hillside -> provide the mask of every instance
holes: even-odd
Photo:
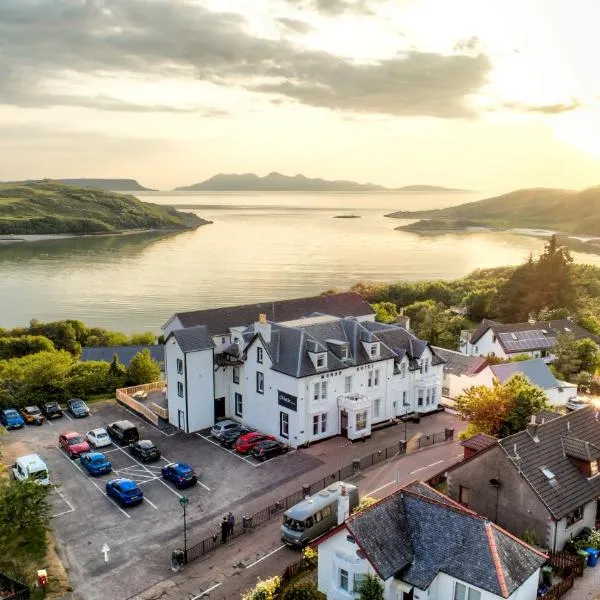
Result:
[[[63,184],[86,188],[90,188],[103,190],[127,192],[134,191],[155,191],[141,185],[137,180],[131,179],[96,179],[83,178],[79,179],[57,179],[56,181]]]
[[[312,179],[300,174],[293,176],[287,176],[273,171],[268,175],[261,177],[253,173],[241,174],[218,174],[200,183],[188,186],[179,187],[174,191],[319,191],[374,192],[403,191],[421,192],[426,191],[434,192],[458,191],[436,186],[419,185],[407,186],[403,188],[393,189],[370,183],[363,184],[344,180],[336,180]]]
[[[444,221],[462,220],[475,221],[480,225],[503,229],[514,228],[529,228],[550,229],[563,233],[586,235],[600,235],[600,185],[579,191],[540,188],[519,190],[499,196],[443,209],[420,211],[399,211],[385,215],[390,218]],[[418,229],[418,224],[411,224],[410,228],[414,230]]]
[[[130,195],[65,185],[54,181],[45,180],[40,182],[0,184],[0,234],[74,234],[107,233],[125,231],[151,229],[190,229],[209,223],[193,214],[180,212],[173,208],[144,202]]]

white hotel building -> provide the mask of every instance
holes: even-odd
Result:
[[[188,433],[211,427],[219,418],[232,418],[260,431],[271,434],[293,447],[340,434],[353,440],[370,435],[373,427],[409,413],[427,413],[437,410],[441,396],[443,361],[427,343],[417,338],[403,326],[375,323],[372,308],[358,294],[346,293],[318,297],[175,314],[164,327],[169,421]]]

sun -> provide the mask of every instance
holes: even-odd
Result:
[[[554,127],[557,138],[575,148],[594,158],[600,159],[600,106],[592,109],[582,109],[558,116],[555,121]]]

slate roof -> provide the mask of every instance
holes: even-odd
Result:
[[[562,319],[531,323],[502,324],[485,318],[471,336],[469,343],[474,344],[491,328],[504,351],[508,353],[515,353],[552,348],[556,342],[556,337],[560,334],[570,333],[578,340],[588,338],[598,342],[599,338],[570,319]]]
[[[231,327],[245,326],[258,320],[259,314],[265,314],[268,321],[281,322],[300,318],[315,312],[325,313],[339,317],[373,315],[374,311],[371,307],[359,294],[352,292],[344,293],[242,305],[195,311],[175,313],[171,318],[178,317],[184,328],[200,325],[206,325],[213,336],[224,334],[228,334]]]
[[[433,348],[438,355],[445,361],[444,372],[458,376],[465,375],[473,375],[477,373],[487,365],[487,360],[483,357],[470,356],[456,351],[434,346]]]
[[[490,368],[496,378],[502,383],[506,381],[516,374],[522,374],[533,384],[545,390],[561,387],[560,384],[554,376],[546,364],[540,357],[536,359],[527,360],[511,363],[507,363],[491,365]]]
[[[418,368],[418,359],[429,344],[418,338],[399,325],[386,325],[370,322],[360,322],[355,318],[340,318],[324,315],[309,315],[304,326],[301,320],[294,320],[293,324],[279,323],[270,323],[272,337],[268,343],[262,336],[262,342],[272,361],[272,369],[297,378],[344,369],[348,367],[362,365],[388,359],[401,359],[408,354],[410,368]],[[309,344],[313,345],[317,353],[324,352],[327,356],[326,367],[321,369],[315,367],[309,355]],[[362,343],[366,341],[371,342],[380,342],[380,354],[376,357],[370,357]],[[254,324],[244,330],[244,339],[247,344],[245,349],[246,353],[256,336]],[[344,360],[338,352],[339,346],[334,341],[342,342],[348,346],[348,358]],[[437,357],[434,352],[431,365],[439,364],[434,361]]]
[[[170,338],[173,336],[184,353],[214,348],[215,346],[211,334],[206,326],[202,325],[173,331],[167,338],[166,343],[168,343]]]
[[[560,417],[563,416],[559,413],[544,409],[535,414],[536,424],[541,424]]]
[[[461,442],[461,446],[478,452],[487,448],[497,443],[497,439],[493,437],[483,433],[479,433]]]
[[[150,350],[153,359],[160,363],[164,363],[164,345],[158,345],[119,346],[109,347],[82,347],[81,361],[101,361],[112,362],[114,354],[117,354],[120,363],[126,366],[128,366],[133,357],[138,353],[146,349]]]
[[[498,441],[509,460],[519,471],[549,511],[556,519],[560,519],[575,509],[600,496],[600,477],[588,478],[579,469],[566,452],[574,452],[579,457],[584,452],[581,442],[588,442],[592,457],[600,446],[600,417],[595,408],[590,406],[537,425],[534,437],[531,428]],[[553,482],[542,473],[542,467],[555,475]],[[518,457],[515,457],[515,446]]]
[[[424,484],[411,484],[347,519],[345,526],[383,580],[395,576],[408,584],[426,590],[439,572],[503,597],[508,597],[545,562],[547,557],[472,511],[464,508]]]
[[[577,459],[589,462],[590,461],[598,459],[600,456],[600,448],[592,443],[570,436],[562,437],[563,452],[568,456]]]

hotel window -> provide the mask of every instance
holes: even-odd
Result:
[[[373,414],[374,418],[379,418],[381,415],[381,405],[382,399],[377,397],[374,401],[373,410]]]
[[[261,372],[257,371],[256,376],[256,391],[261,394],[264,394],[264,374]]]
[[[408,406],[407,397],[407,393],[408,392],[404,391],[402,393],[403,406],[405,407]]]
[[[317,368],[321,368],[325,366],[325,355],[323,354],[321,354],[317,356],[317,359],[316,364]]]
[[[370,356],[373,357],[377,357],[379,354],[379,343],[372,343],[370,349]]]
[[[177,368],[177,373],[179,374],[183,374],[183,362],[182,360],[178,358],[176,362]]]
[[[235,395],[235,412],[236,416],[242,417],[243,415],[243,399],[241,394],[236,392]]]
[[[481,592],[462,583],[456,582],[455,584],[454,595],[453,600],[481,600]]]
[[[348,571],[344,570],[345,569],[340,569],[339,574],[339,587],[343,590],[348,591],[348,587],[349,577]]]
[[[341,359],[343,360],[347,360],[349,356],[348,350],[348,346],[345,346],[345,345],[341,347]]]
[[[467,507],[469,503],[469,488],[463,486],[459,486],[459,502]]]
[[[419,389],[418,392],[418,406],[421,407],[423,406],[423,396],[424,392],[423,389]]]
[[[379,384],[379,370],[373,370],[368,373],[368,387],[377,387]]]
[[[178,396],[183,397],[184,395],[184,386],[182,382],[177,382],[177,390]]]
[[[429,387],[426,391],[426,402],[425,402],[428,407],[430,403],[430,391]]]
[[[352,376],[350,375],[345,377],[344,384],[344,389],[345,393],[351,393],[352,389]]]
[[[263,350],[261,347],[257,347],[257,362],[262,364],[263,362]]]
[[[233,383],[238,384],[239,384],[239,367],[233,367]]]
[[[285,438],[289,438],[289,415],[284,412],[280,412],[280,436]]]
[[[402,363],[400,367],[400,374],[402,378],[406,377],[406,363]]]
[[[314,389],[313,398],[316,402],[317,401],[319,400],[320,392],[320,382],[316,382],[315,384],[314,382]]]
[[[425,373],[428,373],[429,367],[429,361],[430,360],[426,359],[424,361],[424,369]]]
[[[321,399],[323,400],[327,398],[327,381],[322,381],[321,384]]]
[[[313,416],[313,435],[317,435],[320,433],[325,433],[327,430],[327,413],[322,413]]]
[[[356,428],[357,430],[361,430],[366,429],[367,425],[367,411],[363,411],[356,414]]]

